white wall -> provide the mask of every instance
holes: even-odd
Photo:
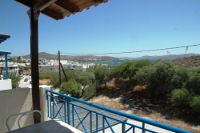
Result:
[[[47,103],[46,96],[46,89],[51,89],[49,88],[44,88],[40,87],[40,103],[41,113],[42,111],[44,118],[43,116],[44,120],[42,121],[46,121],[49,120],[48,115]]]
[[[6,125],[6,120],[10,115],[23,112],[29,111],[33,110],[32,97],[32,89],[28,88],[20,88],[16,89],[6,90],[0,91],[0,129],[0,133],[4,133],[8,131]],[[41,111],[44,117],[44,120],[42,121],[45,121],[49,119],[47,116],[48,115],[47,108],[46,93],[46,89],[51,89],[49,88],[40,88],[40,103]],[[22,119],[21,127],[28,125],[32,124],[32,120],[26,117],[23,117],[26,119]],[[16,124],[17,126],[16,118],[12,119],[11,119],[10,123],[11,127],[12,130],[17,128]]]
[[[6,120],[10,115],[18,113],[32,110],[32,93],[31,89],[26,88],[16,89],[6,90],[0,91],[0,126],[0,133],[4,133],[8,131],[6,125]],[[16,119],[14,119],[9,122],[11,122],[10,124],[12,128],[16,128]],[[25,119],[25,123],[30,123],[30,121],[26,120]],[[22,124],[23,126],[23,123]]]
[[[4,90],[8,90],[12,89],[12,84],[11,79],[8,79],[4,80],[0,80],[0,91]]]

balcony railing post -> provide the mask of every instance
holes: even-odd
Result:
[[[122,123],[122,133],[125,133],[125,123]]]
[[[92,133],[92,112],[90,110],[90,133]]]
[[[72,123],[74,128],[74,120],[75,122],[74,117],[74,105],[72,103]]]
[[[70,126],[70,99],[68,97],[67,102],[67,113],[68,123]],[[66,113],[66,112],[65,111],[65,113]]]
[[[66,122],[66,117],[68,117],[66,114],[66,103],[68,102],[64,101],[64,121],[66,124],[67,120]]]
[[[54,108],[55,104],[54,100],[55,101],[54,97],[53,96],[53,100],[52,111],[53,109],[52,113],[52,117],[54,120],[55,112],[55,106]]]
[[[103,130],[102,128],[103,132],[104,133],[105,133],[105,119],[103,115],[102,118],[102,124]]]
[[[142,122],[142,133],[145,133],[145,124],[146,123]]]
[[[98,132],[98,114],[96,112],[96,132]]]

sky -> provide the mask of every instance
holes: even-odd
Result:
[[[91,54],[99,56],[130,57],[140,57],[146,55],[160,55],[193,53],[200,54],[200,0],[108,0],[108,2],[100,4],[97,6],[92,6],[89,10],[85,10],[60,20],[55,20],[40,13],[39,20],[39,52],[45,52],[53,54],[57,54],[60,49],[61,54],[78,55],[86,55]],[[11,38],[0,44],[0,50],[8,51],[12,52],[11,56],[21,56],[30,54],[30,21],[26,12],[29,8],[13,0],[0,0],[0,33],[10,34]],[[190,46],[180,48],[157,51],[133,52],[136,51],[162,49],[174,47],[178,47],[181,46]],[[118,53],[116,54],[107,54],[109,53]]]

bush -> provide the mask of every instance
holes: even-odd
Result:
[[[94,72],[95,76],[96,82],[98,85],[105,84],[105,87],[107,82],[107,81],[111,80],[111,71],[107,66],[101,65],[97,65],[95,68]]]
[[[49,79],[54,75],[59,74],[55,72],[40,72],[39,75],[39,79]]]
[[[194,96],[191,101],[190,104],[190,105],[192,108],[196,113],[200,113],[200,95],[196,96]]]
[[[96,94],[96,86],[94,85],[90,85],[90,86],[84,89],[84,91],[83,96],[89,98],[90,98]]]
[[[60,87],[60,92],[59,90],[60,93],[69,94],[74,97],[81,97],[82,93],[82,90],[81,85],[74,80],[72,80],[74,79],[70,80],[67,82],[63,82]]]
[[[53,87],[54,88],[60,87],[61,84],[60,84],[59,77],[59,72],[53,72],[51,75],[50,79],[50,83]],[[63,82],[66,82],[68,80],[74,79],[75,77],[74,71],[72,70],[65,70],[66,77],[66,79],[64,74],[65,73],[61,72],[61,83]]]
[[[188,105],[191,97],[190,93],[184,88],[182,89],[176,89],[172,91],[171,101],[176,104],[178,105],[185,106],[183,105]]]
[[[112,74],[113,78],[121,78],[128,79],[132,79],[132,78],[141,67],[142,69],[142,67],[150,65],[152,63],[148,60],[140,60],[138,61],[127,61],[118,66],[114,67],[112,71]]]
[[[11,79],[12,83],[12,87],[13,89],[18,88],[20,80],[21,80],[21,77],[15,73],[9,73],[8,77]]]
[[[188,79],[188,69],[184,67],[175,67],[175,72],[171,80],[172,86],[173,89],[180,88],[186,87],[185,86],[186,82]]]
[[[50,80],[50,84],[51,84],[53,88],[56,88],[60,86],[59,75],[60,74],[56,73],[55,74],[51,76]]]
[[[146,85],[147,87],[147,89],[150,95],[159,98],[157,97],[163,98],[167,95],[165,94],[171,93],[172,90],[171,85],[171,80],[174,73],[174,67],[171,63],[164,61],[160,60],[152,64],[153,65],[146,66],[140,69],[137,72],[134,77],[134,81],[135,79],[137,81],[139,85]]]
[[[75,71],[75,80],[83,86],[83,89],[88,86],[88,85],[96,83],[95,82],[95,77],[94,73],[85,71]]]
[[[186,87],[189,91],[195,95],[200,95],[200,68],[194,68],[190,70],[188,74],[188,81],[186,83]]]

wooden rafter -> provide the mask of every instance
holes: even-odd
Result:
[[[67,2],[63,0],[59,0],[55,2],[55,4],[65,9],[66,10],[67,10],[72,13],[75,13],[80,11],[81,10],[77,7],[79,6],[74,5],[76,4],[71,3],[70,4],[68,0]]]

